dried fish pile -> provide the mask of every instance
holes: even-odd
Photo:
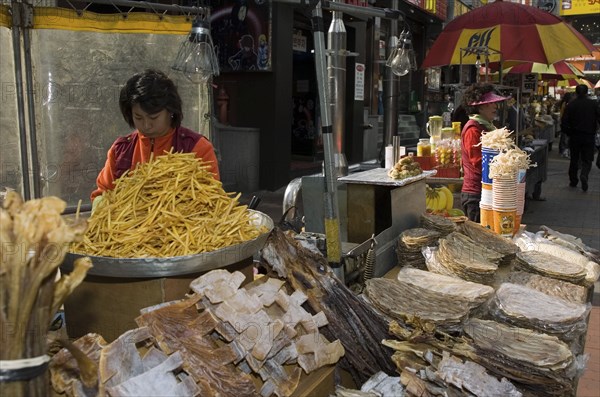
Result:
[[[530,271],[545,276],[554,278],[576,284],[581,284],[585,279],[587,272],[585,268],[580,264],[567,261],[544,252],[532,251],[519,252],[516,256],[516,268]]]
[[[457,298],[449,300],[447,294],[442,293],[409,283],[382,278],[375,278],[366,281],[365,295],[374,306],[393,319],[404,322],[415,317],[423,321],[434,323],[437,327],[449,331],[458,331],[461,327],[461,323],[468,315],[473,306],[473,302]]]
[[[499,380],[494,376],[483,366],[468,359],[464,361],[457,357],[452,350],[461,355],[467,356],[475,350],[462,342],[446,344],[440,340],[431,345],[414,341],[384,340],[384,344],[396,350],[392,358],[396,364],[401,375],[400,380],[405,389],[405,396],[507,396],[517,397],[522,395],[515,385],[503,377]],[[398,329],[396,323],[392,323],[390,329],[394,333]],[[427,336],[417,335],[414,339],[426,340]],[[403,332],[399,337],[404,338]],[[458,347],[461,343],[464,347]]]
[[[439,241],[439,249],[433,252],[433,260],[426,262],[428,269],[433,272],[450,276],[460,277],[465,280],[483,284],[492,284],[498,267],[497,262],[501,259],[502,255],[485,247],[478,245],[466,236],[459,233],[452,233]]]
[[[400,377],[392,377],[380,371],[367,380],[361,387],[360,390],[349,389],[341,386],[336,386],[335,395],[337,397],[401,397],[405,396],[404,389],[400,381]]]
[[[499,234],[493,232],[489,229],[482,226],[478,223],[467,220],[458,226],[459,231],[481,246],[487,247],[505,256],[512,257],[518,252],[520,251],[519,247],[511,241],[498,235]]]
[[[581,304],[585,303],[587,299],[587,290],[585,287],[549,277],[546,277],[538,274],[534,274],[522,271],[514,271],[509,274],[506,279],[506,282],[525,286],[552,296],[571,302]]]
[[[345,351],[339,341],[329,342],[318,330],[328,323],[323,311],[313,316],[301,307],[307,298],[300,290],[288,295],[283,287],[284,281],[270,278],[247,288],[239,288],[245,277],[241,272],[230,273],[225,270],[214,270],[194,280],[190,286],[194,293],[187,298],[143,309],[136,321],[140,328],[126,332],[109,345],[86,350],[98,367],[98,383],[86,386],[102,395],[136,396],[143,395],[208,396],[291,396],[298,386],[302,372],[309,373],[323,366],[336,363]],[[71,353],[63,350],[57,354],[52,366],[56,389],[69,395],[82,396],[97,395],[87,393],[79,394],[71,392],[84,383],[70,373]],[[263,387],[256,387],[259,376]],[[140,345],[148,352],[143,355]]]
[[[575,361],[574,357],[568,346],[557,338],[528,329],[514,327],[492,321],[476,319],[470,319],[464,329],[466,333],[470,338],[476,350],[474,360],[500,376],[504,376],[525,387],[536,395],[545,395],[566,396],[574,394],[573,385],[573,380],[576,374]]]
[[[421,248],[427,246],[434,245],[441,236],[439,232],[430,229],[420,228],[413,228],[405,231],[400,234],[397,247],[398,266],[410,266],[421,269],[425,269],[426,268],[424,255],[421,252]]]
[[[420,222],[422,227],[428,229],[434,230],[439,232],[443,236],[453,232],[456,230],[456,226],[454,222],[445,217],[426,213],[421,214]]]
[[[467,281],[456,277],[452,277],[411,268],[402,268],[398,274],[397,279],[402,284],[408,284],[414,287],[419,288],[439,294],[446,299],[454,301],[454,300],[465,301],[470,308],[477,307],[493,295],[494,291],[492,287]]]
[[[45,395],[48,383],[44,376],[47,350],[46,335],[52,318],[67,297],[81,282],[92,265],[88,257],[76,261],[74,271],[56,281],[57,271],[65,256],[70,243],[81,240],[87,226],[84,220],[78,220],[71,226],[60,216],[66,207],[66,202],[56,197],[47,197],[24,202],[19,194],[9,190],[0,210],[0,358],[3,362],[0,384],[0,395],[13,397]],[[16,360],[32,359],[24,367],[22,362]]]
[[[335,277],[330,270],[324,257],[303,247],[291,237],[276,228],[269,237],[261,253],[263,261],[281,277],[285,277],[295,290],[303,291],[308,298],[308,303],[315,312],[323,311],[330,323],[321,330],[329,339],[339,339],[346,350],[339,364],[351,374],[356,384],[362,384],[375,373],[382,371],[392,375],[395,369],[389,358],[391,351],[382,345],[380,341],[389,337],[387,321],[369,304],[357,296]]]
[[[529,328],[553,335],[567,341],[573,340],[582,334],[587,328],[586,319],[590,309],[590,305],[581,304],[569,302],[564,300],[524,286],[510,283],[502,283],[491,301],[491,313],[501,320],[522,327]]]

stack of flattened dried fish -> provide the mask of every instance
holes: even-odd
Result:
[[[458,226],[458,230],[469,237],[475,242],[482,246],[487,247],[505,256],[511,257],[515,254],[520,251],[519,247],[511,241],[498,235],[487,228],[484,227],[478,223],[467,220]]]
[[[434,260],[427,262],[427,266],[430,271],[451,276],[456,276],[466,280],[478,283],[489,284],[493,283],[495,274],[498,268],[497,262],[502,258],[502,255],[492,250],[477,244],[467,236],[459,233],[452,233],[439,241],[439,249],[434,252]]]
[[[393,319],[403,322],[416,317],[424,321],[432,322],[438,327],[448,331],[456,331],[460,329],[461,322],[467,317],[474,302],[458,298],[448,300],[448,295],[434,290],[412,284],[412,283],[381,278],[366,280],[365,295],[374,306]]]
[[[586,302],[587,298],[587,289],[583,286],[577,285],[564,281],[555,279],[550,277],[546,277],[538,274],[534,274],[522,271],[515,271],[508,274],[505,282],[522,285],[539,291],[544,293],[570,302],[582,304]]]
[[[438,293],[447,299],[465,301],[470,308],[477,307],[493,295],[494,291],[492,287],[467,281],[456,277],[452,277],[412,268],[402,268],[398,274],[398,281],[402,284],[409,284],[415,287]]]
[[[283,277],[284,273],[293,289],[303,291],[308,298],[307,302],[315,312],[323,311],[330,323],[320,331],[330,339],[339,339],[345,348],[345,354],[339,364],[351,374],[356,384],[362,384],[375,373],[381,370],[392,375],[395,369],[389,358],[391,351],[382,345],[380,341],[388,337],[388,321],[370,305],[351,291],[334,276],[325,259],[321,254],[308,250],[295,241],[293,237],[285,234],[276,228],[269,237],[261,253],[266,264]]]
[[[516,267],[525,270],[534,272],[546,276],[570,282],[571,283],[579,284],[583,282],[587,273],[586,269],[581,265],[577,263],[572,263],[544,252],[532,251],[519,252],[516,256]]]
[[[436,244],[440,236],[441,236],[439,232],[430,229],[420,228],[412,228],[404,231],[400,234],[397,247],[398,266],[410,266],[421,269],[426,269],[425,260],[420,248]]]
[[[137,320],[138,324],[148,326],[163,351],[168,352],[180,351],[185,361],[184,367],[196,381],[202,390],[200,395],[252,395],[256,393],[251,378],[245,374],[258,373],[264,382],[258,394],[265,397],[272,395],[290,396],[298,385],[302,369],[308,374],[322,366],[336,363],[345,352],[339,340],[330,344],[319,332],[319,328],[327,324],[327,317],[321,312],[313,316],[300,306],[308,299],[300,290],[288,295],[282,288],[282,280],[269,280],[249,290],[239,288],[244,277],[240,272],[231,273],[222,269],[212,271],[193,281],[191,287],[196,294],[186,300],[166,306],[146,309]],[[300,366],[287,373],[283,366],[292,363]],[[215,341],[209,335],[221,337]]]
[[[470,319],[463,328],[474,344],[477,354],[472,358],[492,372],[517,382],[531,391],[536,395],[546,395],[565,396],[574,394],[573,385],[573,380],[576,373],[574,356],[568,346],[555,337],[527,329],[514,327],[492,321],[477,319]]]
[[[456,230],[456,226],[454,222],[445,217],[431,214],[427,213],[422,213],[420,221],[423,228],[434,230],[439,232],[443,236],[453,232]]]
[[[498,289],[492,301],[491,310],[493,314],[503,321],[516,325],[537,330],[559,337],[564,340],[573,340],[584,332],[587,328],[586,319],[590,309],[588,305],[573,303],[524,286],[510,283],[502,283]]]
[[[349,389],[341,386],[336,386],[335,395],[337,397],[401,397],[405,396],[404,390],[402,385],[400,382],[400,377],[393,377],[388,375],[381,371],[374,375],[361,386],[360,390]]]

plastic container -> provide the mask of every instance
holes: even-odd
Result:
[[[491,149],[486,147],[482,147],[482,182],[491,184],[493,179],[489,177],[489,166],[491,161],[495,156],[499,154],[499,150]]]
[[[496,233],[503,237],[512,238],[516,222],[516,209],[510,210],[496,210],[495,208],[493,217],[494,221],[494,229]]]

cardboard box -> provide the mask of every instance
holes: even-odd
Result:
[[[68,298],[64,305],[65,320],[68,337],[74,339],[91,332],[97,333],[103,336],[107,342],[113,341],[126,331],[138,327],[134,319],[140,315],[140,309],[169,301],[181,299],[190,291],[189,286],[193,280],[205,272],[178,276],[158,278],[117,278],[89,275],[73,292]],[[231,272],[240,271],[246,276],[246,283],[253,281],[253,257],[241,261],[223,268]]]

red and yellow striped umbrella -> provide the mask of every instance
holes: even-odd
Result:
[[[574,87],[581,84],[585,85],[589,88],[593,88],[593,84],[588,80],[581,78],[569,78],[571,79],[557,80],[553,80],[549,82],[549,85],[551,85],[559,87]]]
[[[462,64],[475,64],[477,60],[477,48],[486,48],[491,50],[488,62],[509,61],[551,64],[567,58],[590,53],[594,50],[593,45],[577,31],[558,17],[547,12],[531,6],[499,0],[475,9],[454,19],[446,26],[436,40],[423,61],[422,68],[461,64],[462,53]],[[482,55],[479,62],[486,62]]]
[[[548,65],[541,63],[521,63],[503,70],[503,74],[512,73],[520,74],[531,73],[535,73],[540,75],[542,79],[546,80],[549,79],[558,79],[562,80],[571,79],[584,76],[583,72],[578,69],[573,65],[565,61],[560,61],[550,65]]]

